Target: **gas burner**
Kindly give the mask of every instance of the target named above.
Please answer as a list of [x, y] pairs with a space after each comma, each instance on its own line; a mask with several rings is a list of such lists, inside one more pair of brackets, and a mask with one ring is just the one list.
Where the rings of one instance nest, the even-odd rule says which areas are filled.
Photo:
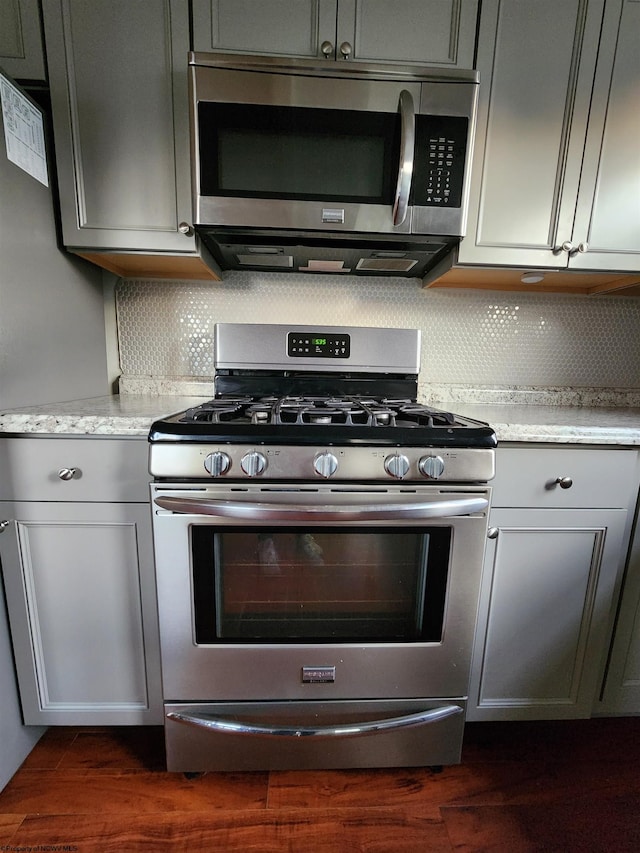
[[243, 409], [252, 399], [247, 397], [235, 398], [214, 399], [198, 406], [187, 409], [181, 417], [182, 422], [187, 423], [197, 423], [201, 422], [210, 423], [219, 423], [233, 420], [241, 416]]

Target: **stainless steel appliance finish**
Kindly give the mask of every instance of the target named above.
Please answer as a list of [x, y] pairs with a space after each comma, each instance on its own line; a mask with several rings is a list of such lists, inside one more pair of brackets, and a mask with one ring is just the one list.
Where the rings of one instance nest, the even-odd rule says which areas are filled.
[[[348, 418], [324, 397], [303, 398], [304, 419], [297, 414], [293, 423], [265, 423], [263, 400], [247, 402], [219, 393], [211, 404], [155, 424], [151, 433], [152, 502], [160, 620], [168, 769], [182, 771], [449, 764], [460, 760], [471, 651], [490, 496], [495, 437], [487, 426], [429, 410], [427, 422], [418, 403], [397, 400], [398, 416], [352, 391], [347, 396]], [[233, 324], [216, 329], [216, 387], [282, 382], [284, 386], [326, 383], [338, 394], [342, 383], [415, 388], [420, 343], [416, 332], [332, 327], [239, 327]], [[416, 421], [402, 421], [402, 406], [420, 409]], [[325, 364], [344, 364], [353, 362], [340, 373], [319, 370]], [[382, 359], [376, 337], [388, 344], [389, 359]], [[454, 444], [433, 446], [434, 432]], [[280, 411], [281, 402], [268, 398], [266, 409]], [[365, 353], [370, 353], [373, 370], [368, 372]]]
[[465, 232], [469, 166], [471, 159], [478, 86], [477, 72], [423, 68], [332, 63], [195, 53], [190, 55], [191, 114], [195, 228], [222, 267], [419, 276], [450, 252]]

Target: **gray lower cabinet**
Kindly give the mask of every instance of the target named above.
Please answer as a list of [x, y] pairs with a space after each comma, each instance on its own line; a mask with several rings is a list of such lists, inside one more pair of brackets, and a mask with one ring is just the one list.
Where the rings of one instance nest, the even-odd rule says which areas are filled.
[[0, 0], [0, 68], [18, 81], [44, 81], [46, 77], [44, 55], [42, 40], [40, 10], [38, 0]]
[[467, 234], [460, 247], [458, 260], [461, 265], [533, 267], [587, 271], [637, 272], [640, 265], [640, 154], [637, 121], [631, 118], [640, 112], [640, 65], [636, 59], [640, 25], [640, 0], [563, 0], [561, 15], [556, 0], [484, 0], [482, 7], [478, 46], [478, 66], [481, 84]]
[[49, 0], [43, 5], [64, 245], [72, 249], [188, 254], [196, 251], [194, 234], [180, 232], [181, 223], [191, 224], [191, 203], [188, 116], [187, 56], [189, 48], [188, 0]]
[[0, 497], [5, 498], [10, 490], [22, 499], [0, 501], [0, 513], [4, 528], [0, 537], [0, 554], [24, 721], [28, 724], [90, 725], [155, 724], [163, 722], [151, 520], [147, 500], [146, 441], [106, 439], [13, 439], [0, 442]]
[[311, 58], [318, 57], [341, 61], [345, 60], [412, 63], [467, 68], [473, 67], [477, 10], [477, 0], [396, 0], [392, 4], [385, 0], [263, 0], [259, 4], [252, 0], [192, 0], [193, 18], [193, 46], [195, 51], [215, 51]]
[[581, 718], [591, 716], [600, 690], [621, 583], [640, 474], [639, 454], [633, 450], [517, 448], [499, 448], [473, 658], [468, 720]]
[[630, 549], [623, 590], [619, 608], [601, 701], [595, 707], [595, 713], [609, 715], [640, 714], [640, 526], [636, 518], [635, 535]]

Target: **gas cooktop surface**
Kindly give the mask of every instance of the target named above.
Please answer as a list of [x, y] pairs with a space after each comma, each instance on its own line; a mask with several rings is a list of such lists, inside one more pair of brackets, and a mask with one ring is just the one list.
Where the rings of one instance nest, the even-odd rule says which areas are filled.
[[432, 444], [453, 447], [496, 447], [495, 433], [487, 424], [419, 403], [411, 399], [396, 399], [363, 395], [329, 396], [272, 396], [258, 397], [240, 396], [218, 397], [200, 405], [154, 423], [149, 436], [149, 441], [267, 443], [276, 440], [280, 444], [308, 444], [320, 441], [329, 444], [369, 444], [421, 446]]

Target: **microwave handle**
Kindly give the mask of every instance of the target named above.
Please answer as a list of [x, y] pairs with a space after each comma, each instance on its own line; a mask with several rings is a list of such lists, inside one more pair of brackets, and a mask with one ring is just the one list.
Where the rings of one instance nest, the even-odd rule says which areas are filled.
[[406, 217], [408, 207], [414, 164], [415, 130], [415, 114], [413, 96], [406, 90], [402, 90], [399, 99], [399, 108], [401, 120], [401, 136], [399, 168], [395, 199], [393, 209], [393, 222], [394, 226], [402, 225]]
[[482, 497], [477, 497], [402, 504], [352, 505], [343, 507], [271, 504], [264, 502], [214, 500], [203, 498], [185, 498], [173, 496], [159, 496], [154, 501], [157, 506], [175, 513], [191, 514], [239, 519], [246, 521], [271, 521], [324, 522], [393, 520], [439, 518], [468, 515], [485, 511], [488, 507], [488, 501]]

